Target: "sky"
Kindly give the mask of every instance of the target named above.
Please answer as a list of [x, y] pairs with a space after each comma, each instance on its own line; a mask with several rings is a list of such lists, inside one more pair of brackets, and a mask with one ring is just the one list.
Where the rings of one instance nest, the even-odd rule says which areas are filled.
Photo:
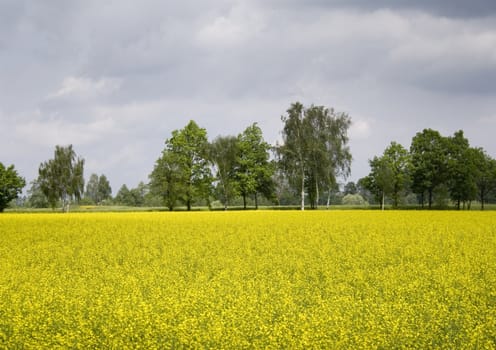
[[208, 131], [209, 140], [221, 135], [236, 135], [256, 121], [261, 128], [266, 141], [273, 144], [281, 140], [282, 117], [293, 102], [326, 106], [349, 115], [353, 123], [349, 131], [349, 143], [353, 157], [351, 180], [355, 181], [369, 173], [368, 159], [381, 154], [393, 140], [409, 148], [413, 136], [425, 128], [432, 128], [447, 136], [462, 128], [473, 147], [483, 147], [492, 157], [496, 155], [496, 0], [241, 0], [237, 1], [89, 0], [0, 0], [0, 163], [14, 166], [28, 182], [36, 178], [40, 163], [52, 158], [55, 146], [72, 144], [76, 152], [85, 159], [85, 178], [94, 173], [107, 175], [115, 194], [123, 183], [130, 187], [146, 181], [173, 130], [182, 128], [192, 119]]

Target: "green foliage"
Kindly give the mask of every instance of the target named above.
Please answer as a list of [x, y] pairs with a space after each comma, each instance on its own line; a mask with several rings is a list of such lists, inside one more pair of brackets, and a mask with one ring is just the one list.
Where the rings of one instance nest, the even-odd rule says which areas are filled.
[[41, 189], [47, 198], [50, 205], [55, 208], [58, 200], [62, 200], [62, 210], [66, 212], [69, 211], [70, 200], [79, 200], [84, 191], [84, 159], [77, 156], [71, 145], [66, 147], [56, 146], [54, 154], [54, 158], [44, 163], [40, 164], [38, 181]]
[[426, 129], [418, 133], [413, 137], [410, 150], [412, 165], [412, 187], [413, 191], [421, 196], [422, 206], [424, 202], [424, 193], [428, 193], [428, 205], [431, 209], [433, 201], [433, 193], [436, 187], [443, 183], [447, 180], [447, 172], [448, 156], [446, 144], [447, 142], [445, 138], [441, 136], [439, 132], [431, 129]]
[[154, 169], [150, 175], [151, 187], [153, 192], [163, 197], [165, 204], [172, 210], [177, 200], [185, 204], [188, 210], [191, 210], [191, 206], [197, 201], [203, 199], [208, 203], [213, 179], [209, 166], [208, 157], [208, 144], [207, 133], [205, 129], [199, 127], [192, 119], [182, 130], [174, 130], [170, 139], [166, 140], [166, 146], [156, 163]]
[[453, 137], [448, 137], [447, 142], [448, 166], [447, 173], [448, 181], [447, 181], [451, 199], [456, 203], [458, 209], [460, 209], [460, 204], [475, 200], [477, 195], [477, 184], [476, 179], [477, 171], [476, 156], [476, 150], [470, 147], [469, 142], [464, 136], [461, 130], [455, 133]]
[[379, 157], [375, 156], [369, 163], [371, 167], [371, 173], [364, 179], [364, 183], [365, 187], [371, 191], [375, 195], [377, 200], [381, 203], [381, 208], [384, 209], [385, 201], [385, 197], [391, 193], [393, 189], [393, 179], [394, 175], [392, 169], [388, 165], [387, 160], [383, 157]]
[[392, 142], [385, 150], [381, 157], [375, 157], [369, 161], [371, 168], [371, 172], [366, 178], [364, 184], [381, 202], [384, 207], [384, 200], [386, 196], [391, 196], [393, 207], [398, 207], [400, 202], [401, 197], [409, 183], [409, 170], [411, 166], [409, 153], [403, 146], [395, 142]]
[[236, 174], [237, 162], [240, 153], [238, 142], [238, 138], [233, 136], [219, 136], [210, 144], [209, 151], [209, 158], [214, 166], [216, 174], [215, 179], [217, 183], [216, 190], [225, 210], [237, 194], [237, 189], [238, 187]]
[[99, 178], [97, 174], [91, 174], [91, 175], [86, 185], [86, 188], [85, 197], [89, 199], [94, 203], [92, 204], [97, 204], [99, 200], [98, 189], [98, 182]]
[[342, 204], [345, 205], [365, 206], [369, 204], [360, 194], [346, 194], [342, 199]]
[[483, 149], [479, 148], [475, 148], [472, 152], [473, 161], [475, 170], [475, 180], [477, 187], [478, 192], [477, 197], [481, 204], [481, 210], [484, 210], [486, 200], [490, 193], [496, 189], [496, 160], [491, 158]]
[[119, 190], [118, 191], [114, 199], [114, 200], [117, 204], [129, 206], [134, 206], [134, 199], [127, 185], [123, 184]]
[[97, 174], [92, 174], [89, 179], [86, 188], [85, 197], [89, 198], [94, 204], [100, 204], [104, 201], [110, 199], [112, 191], [110, 184], [105, 175], [102, 174], [99, 178]]
[[264, 141], [261, 129], [254, 123], [243, 131], [238, 137], [237, 145], [239, 150], [236, 157], [235, 182], [236, 188], [243, 198], [243, 205], [246, 210], [246, 197], [254, 194], [256, 205], [258, 208], [257, 196], [259, 192], [267, 198], [274, 198], [275, 186], [272, 177], [274, 174], [275, 167], [269, 160], [269, 156], [270, 145]]
[[47, 198], [43, 192], [40, 185], [39, 181], [36, 179], [31, 182], [31, 187], [28, 189], [27, 194], [27, 201], [26, 205], [31, 208], [48, 208], [50, 205]]
[[150, 187], [152, 192], [163, 199], [163, 201], [168, 208], [172, 211], [178, 200], [183, 186], [179, 164], [174, 155], [171, 151], [166, 149], [162, 152], [162, 156], [158, 159], [152, 172], [149, 176], [150, 180]]
[[4, 210], [12, 200], [16, 199], [22, 191], [22, 189], [25, 185], [25, 179], [19, 176], [13, 165], [6, 167], [0, 161], [0, 212], [3, 212]]
[[301, 210], [305, 208], [305, 190], [308, 195], [312, 207], [316, 207], [319, 202], [320, 191], [324, 190], [329, 193], [334, 185], [338, 176], [346, 176], [350, 174], [351, 155], [348, 145], [347, 131], [352, 122], [346, 113], [336, 113], [333, 109], [329, 109], [322, 106], [311, 106], [306, 109], [299, 102], [292, 104], [287, 111], [287, 115], [281, 117], [284, 127], [282, 132], [283, 138], [283, 144], [277, 148], [280, 155], [280, 165], [294, 188], [300, 190], [301, 196]]
[[120, 205], [135, 207], [140, 207], [145, 205], [147, 200], [154, 201], [149, 195], [149, 189], [147, 185], [142, 182], [140, 182], [136, 188], [130, 189], [124, 184], [119, 190], [114, 199], [114, 202]]
[[345, 195], [352, 194], [356, 194], [358, 191], [357, 185], [352, 181], [351, 181], [347, 183], [346, 184], [344, 187], [343, 192]]
[[104, 174], [101, 174], [98, 183], [98, 191], [100, 203], [106, 200], [111, 199], [112, 189], [110, 185], [110, 183]]
[[370, 161], [371, 171], [369, 175], [358, 182], [358, 186], [364, 197], [368, 197], [364, 189], [369, 191], [380, 201], [384, 204], [385, 197], [390, 197], [394, 208], [408, 196], [408, 202], [412, 203], [413, 197], [409, 191], [416, 193], [423, 207], [426, 194], [429, 208], [434, 204], [439, 208], [448, 207], [453, 201], [459, 210], [462, 204], [469, 209], [472, 201], [479, 199], [482, 210], [487, 199], [496, 188], [496, 161], [489, 157], [481, 148], [472, 148], [461, 130], [448, 137], [444, 137], [437, 131], [430, 129], [425, 129], [413, 136], [410, 152], [393, 141], [381, 157], [375, 157]]

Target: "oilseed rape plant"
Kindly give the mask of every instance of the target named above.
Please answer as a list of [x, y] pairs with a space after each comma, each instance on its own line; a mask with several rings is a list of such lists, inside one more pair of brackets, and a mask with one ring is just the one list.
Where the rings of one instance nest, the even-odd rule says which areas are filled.
[[359, 211], [313, 211], [301, 212], [252, 211], [244, 212], [28, 214], [0, 215], [0, 348], [11, 349], [77, 349], [100, 348], [123, 349], [204, 348], [229, 349], [301, 349], [316, 348], [329, 349], [461, 348], [496, 349], [496, 214], [489, 212]]

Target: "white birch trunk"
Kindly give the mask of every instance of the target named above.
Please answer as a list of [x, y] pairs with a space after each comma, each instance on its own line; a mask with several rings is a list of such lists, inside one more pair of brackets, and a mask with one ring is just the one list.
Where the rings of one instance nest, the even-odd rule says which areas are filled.
[[305, 194], [304, 189], [304, 171], [302, 174], [301, 192], [301, 209], [303, 212], [305, 208], [304, 197]]

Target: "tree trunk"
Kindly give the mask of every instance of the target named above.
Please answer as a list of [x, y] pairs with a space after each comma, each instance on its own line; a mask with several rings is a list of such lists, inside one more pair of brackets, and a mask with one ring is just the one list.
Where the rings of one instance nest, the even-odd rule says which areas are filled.
[[382, 194], [381, 209], [383, 211], [384, 211], [385, 201], [385, 194], [383, 190]]
[[243, 207], [245, 211], [247, 207], [246, 202], [246, 194], [241, 195], [243, 196]]
[[222, 184], [224, 195], [224, 210], [227, 211], [228, 203], [228, 199], [226, 187], [223, 181]]
[[315, 207], [317, 210], [319, 203], [319, 188], [317, 180], [316, 183], [316, 203]]
[[304, 211], [305, 207], [304, 197], [305, 193], [304, 188], [304, 170], [302, 173], [301, 194], [301, 210]]
[[483, 191], [481, 190], [480, 194], [481, 202], [481, 209], [483, 212], [484, 208], [484, 200], [485, 200]]
[[394, 188], [393, 201], [393, 206], [394, 208], [398, 208], [399, 204], [399, 194], [400, 190], [399, 190], [397, 185], [395, 184]]
[[256, 192], [255, 193], [255, 208], [258, 209], [258, 196]]
[[67, 213], [69, 212], [69, 202], [68, 195], [64, 193], [62, 196], [62, 212]]
[[328, 210], [330, 206], [331, 190], [329, 190], [328, 193], [327, 201], [326, 205], [326, 209]]
[[433, 193], [433, 189], [429, 189], [428, 192], [428, 208], [431, 209], [432, 207], [432, 201]]
[[187, 201], [187, 211], [191, 211], [191, 201], [189, 198]]

